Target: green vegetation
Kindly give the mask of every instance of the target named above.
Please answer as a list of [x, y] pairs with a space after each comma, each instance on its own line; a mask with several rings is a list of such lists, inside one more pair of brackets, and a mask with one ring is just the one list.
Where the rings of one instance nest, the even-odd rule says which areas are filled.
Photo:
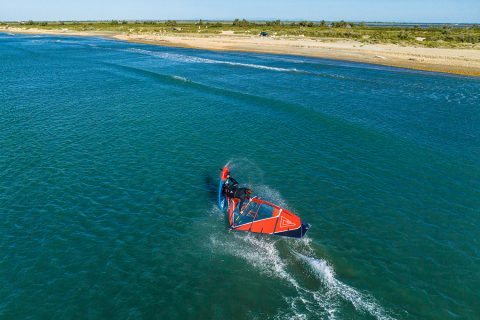
[[227, 30], [232, 31], [236, 34], [257, 35], [263, 31], [268, 32], [270, 36], [279, 37], [287, 37], [291, 36], [326, 39], [353, 39], [365, 43], [392, 43], [402, 45], [414, 45], [432, 47], [469, 47], [480, 48], [480, 25], [475, 25], [460, 27], [453, 27], [449, 25], [432, 25], [424, 27], [414, 26], [370, 26], [363, 23], [352, 23], [343, 21], [333, 22], [312, 22], [308, 21], [290, 22], [284, 22], [277, 20], [260, 22], [243, 19], [236, 19], [232, 21], [177, 21], [173, 20], [161, 21], [120, 21], [116, 20], [97, 22], [39, 22], [31, 21], [3, 24], [8, 26], [30, 28], [53, 29], [68, 29], [74, 31], [92, 31], [138, 33], [174, 33], [217, 34]]

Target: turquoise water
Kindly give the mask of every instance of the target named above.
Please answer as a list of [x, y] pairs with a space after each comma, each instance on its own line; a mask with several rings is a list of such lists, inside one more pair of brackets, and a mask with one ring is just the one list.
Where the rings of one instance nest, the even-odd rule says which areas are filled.
[[[214, 52], [117, 42], [104, 39], [0, 34], [0, 319], [458, 319], [478, 319], [480, 312], [480, 79], [421, 72], [363, 64], [291, 56]], [[285, 206], [313, 225], [305, 239], [297, 240], [228, 232], [226, 217], [215, 207], [218, 170], [229, 161], [236, 179], [253, 188], [257, 195]]]

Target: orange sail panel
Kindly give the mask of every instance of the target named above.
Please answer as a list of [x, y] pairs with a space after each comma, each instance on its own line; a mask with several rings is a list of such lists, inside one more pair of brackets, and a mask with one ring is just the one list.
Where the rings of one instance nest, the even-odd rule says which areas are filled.
[[303, 225], [300, 218], [289, 211], [266, 201], [257, 198], [253, 198], [240, 214], [237, 207], [238, 202], [231, 201], [229, 216], [231, 217], [231, 227], [236, 230], [260, 233], [281, 235], [297, 237], [302, 237], [308, 229], [308, 225]]

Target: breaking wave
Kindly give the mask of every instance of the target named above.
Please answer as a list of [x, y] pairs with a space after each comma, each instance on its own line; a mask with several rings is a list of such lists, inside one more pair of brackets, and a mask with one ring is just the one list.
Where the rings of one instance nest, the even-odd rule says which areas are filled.
[[152, 51], [143, 49], [135, 48], [123, 49], [128, 52], [133, 52], [153, 56], [164, 59], [181, 62], [192, 63], [222, 64], [225, 65], [235, 66], [258, 69], [274, 71], [281, 72], [288, 72], [309, 74], [310, 72], [299, 70], [295, 68], [285, 68], [269, 66], [255, 64], [235, 62], [197, 57], [179, 54], [173, 53]]
[[186, 82], [190, 81], [186, 78], [181, 76], [177, 76], [175, 75], [171, 77], [173, 78], [173, 79], [185, 82]]
[[[315, 72], [303, 70], [295, 68], [286, 68], [270, 66], [259, 64], [235, 62], [231, 61], [220, 60], [198, 57], [175, 53], [154, 51], [136, 48], [130, 48], [126, 49], [121, 49], [121, 51], [137, 53], [151, 56], [176, 62], [195, 63], [199, 63], [223, 65], [233, 66], [256, 69], [279, 72], [309, 75], [330, 78], [346, 80], [357, 80], [359, 79], [354, 79], [330, 72], [327, 73], [323, 72]], [[278, 59], [270, 59], [273, 60], [280, 60]]]

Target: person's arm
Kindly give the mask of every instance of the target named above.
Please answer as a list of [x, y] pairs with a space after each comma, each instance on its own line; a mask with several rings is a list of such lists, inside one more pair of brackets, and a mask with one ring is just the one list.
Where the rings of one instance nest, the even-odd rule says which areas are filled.
[[234, 178], [230, 177], [229, 179], [231, 180], [231, 184], [234, 186], [238, 186], [238, 183]]

